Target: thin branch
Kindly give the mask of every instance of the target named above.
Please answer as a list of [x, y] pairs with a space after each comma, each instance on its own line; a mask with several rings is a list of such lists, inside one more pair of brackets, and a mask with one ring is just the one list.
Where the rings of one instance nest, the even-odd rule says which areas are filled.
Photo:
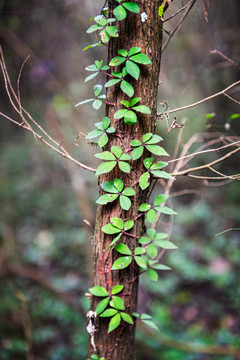
[[240, 105], [240, 102], [235, 99], [229, 95], [225, 93], [223, 95], [225, 96], [234, 102]]
[[185, 8], [190, 4], [188, 3], [186, 4], [182, 7], [182, 8], [178, 10], [173, 14], [167, 18], [162, 20], [164, 20], [164, 22], [166, 22], [168, 21], [177, 15], [184, 10], [185, 10]]
[[175, 176], [184, 175], [188, 175], [189, 173], [204, 169], [209, 168], [214, 165], [230, 157], [239, 151], [240, 151], [240, 149], [239, 147], [234, 150], [228, 153], [222, 157], [216, 160], [204, 165], [187, 169], [182, 171], [176, 172], [174, 172], [170, 175]]
[[231, 59], [224, 54], [220, 51], [216, 49], [212, 50], [209, 52], [212, 54], [218, 54], [223, 58], [228, 61], [232, 64], [240, 69], [240, 64], [237, 62]]
[[[217, 93], [214, 94], [198, 101], [192, 104], [170, 110], [169, 110], [168, 114], [174, 113], [178, 111], [180, 111], [191, 108], [203, 103], [216, 97], [220, 95], [225, 95], [225, 92], [236, 86], [240, 84], [240, 80], [232, 84], [226, 88]], [[157, 118], [159, 118], [161, 117], [163, 113], [161, 112], [162, 113], [157, 113]]]
[[[32, 117], [23, 107], [21, 104], [19, 85], [20, 85], [20, 80], [23, 67], [26, 62], [28, 58], [24, 61], [22, 65], [18, 76], [17, 85], [17, 90], [18, 96], [15, 92], [11, 83], [4, 58], [3, 53], [1, 46], [0, 47], [0, 65], [3, 75], [5, 87], [8, 97], [13, 108], [18, 114], [22, 121], [21, 123], [0, 112], [0, 115], [4, 117], [15, 124], [31, 132], [34, 136], [36, 138], [40, 140], [47, 146], [62, 156], [68, 159], [76, 164], [82, 168], [82, 169], [92, 171], [90, 172], [95, 172], [96, 170], [80, 162], [71, 156], [65, 148], [58, 142], [51, 137]], [[25, 114], [28, 118], [28, 119], [34, 123], [37, 127], [48, 139], [47, 140], [41, 135], [34, 130], [26, 119]], [[16, 101], [17, 105], [13, 102]], [[50, 144], [51, 141], [54, 145]]]
[[164, 52], [174, 34], [181, 28], [182, 24], [190, 11], [196, 1], [197, 0], [190, 0], [187, 5], [187, 9], [186, 10], [181, 18], [175, 28], [171, 33], [165, 43], [162, 48], [162, 53]]

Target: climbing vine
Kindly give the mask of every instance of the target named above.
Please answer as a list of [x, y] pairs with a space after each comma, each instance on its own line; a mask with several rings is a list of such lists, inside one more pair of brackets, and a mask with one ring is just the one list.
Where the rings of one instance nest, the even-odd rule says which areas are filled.
[[[158, 276], [157, 270], [171, 270], [168, 266], [159, 263], [158, 259], [159, 249], [176, 249], [175, 245], [167, 240], [169, 234], [156, 232], [155, 228], [151, 228], [151, 224], [155, 224], [157, 220], [157, 213], [172, 215], [177, 214], [170, 208], [165, 206], [168, 196], [160, 193], [155, 199], [153, 205], [146, 203], [141, 204], [134, 218], [128, 220], [117, 217], [111, 217], [110, 222], [103, 225], [101, 231], [113, 237], [109, 246], [103, 250], [106, 254], [109, 251], [118, 253], [119, 255], [111, 267], [111, 271], [120, 271], [126, 268], [133, 262], [139, 269], [139, 276], [145, 273], [151, 281], [158, 281]], [[129, 47], [129, 49], [118, 49], [118, 55], [111, 59], [108, 64], [104, 65], [102, 60], [96, 60], [95, 64], [87, 66], [86, 70], [92, 73], [85, 79], [86, 83], [101, 74], [108, 77], [104, 87], [119, 87], [129, 100], [120, 100], [120, 108], [116, 108], [112, 119], [106, 117], [100, 122], [95, 124], [96, 128], [87, 135], [85, 139], [92, 139], [99, 136], [98, 147], [105, 147], [111, 137], [117, 136], [116, 130], [113, 125], [117, 121], [122, 121], [129, 126], [138, 124], [138, 113], [150, 115], [151, 111], [148, 106], [144, 105], [141, 97], [134, 97], [134, 88], [128, 80], [138, 81], [143, 67], [151, 65], [151, 59], [138, 47]], [[124, 149], [119, 146], [113, 146], [109, 149], [94, 155], [102, 161], [95, 172], [97, 176], [109, 173], [117, 166], [124, 173], [130, 174], [132, 162], [140, 158], [146, 169], [141, 175], [134, 186], [146, 190], [154, 179], [174, 179], [168, 172], [161, 170], [169, 164], [158, 157], [169, 156], [165, 149], [157, 144], [164, 139], [156, 134], [150, 132], [145, 134], [140, 138], [132, 138], [128, 149]], [[140, 320], [152, 328], [158, 330], [149, 314], [128, 313], [123, 298], [131, 295], [123, 292], [125, 286], [119, 283], [113, 287], [110, 292], [100, 284], [89, 289], [92, 296], [99, 298], [98, 304], [94, 310], [96, 316], [109, 318], [108, 334], [113, 331], [123, 322], [130, 326]], [[99, 38], [99, 43], [88, 45], [84, 50], [95, 46], [108, 45], [111, 38], [119, 37], [119, 29], [114, 24], [118, 21], [124, 21], [129, 11], [139, 15], [141, 10], [138, 5], [134, 3], [117, 0], [117, 4], [110, 15], [107, 8], [102, 9], [101, 14], [90, 19], [96, 23], [90, 26], [86, 33], [98, 32]], [[121, 208], [126, 211], [130, 209], [135, 198], [136, 192], [133, 188], [126, 187], [122, 179], [116, 178], [112, 181], [106, 181], [99, 184], [105, 193], [95, 201], [102, 206], [118, 201]], [[146, 234], [137, 239], [139, 244], [133, 251], [127, 244], [120, 242], [123, 234], [130, 244], [131, 239], [137, 237], [131, 233], [135, 223], [140, 216], [145, 216]], [[103, 103], [116, 107], [116, 104], [111, 103], [102, 92], [102, 85], [93, 86], [94, 98], [81, 101], [76, 106], [91, 102], [94, 109], [98, 110]], [[144, 158], [145, 150], [158, 158], [148, 157]], [[162, 7], [156, 16], [162, 16]], [[98, 355], [93, 354], [91, 359], [97, 359]], [[94, 337], [94, 330], [90, 335]], [[94, 348], [94, 338], [92, 342]]]

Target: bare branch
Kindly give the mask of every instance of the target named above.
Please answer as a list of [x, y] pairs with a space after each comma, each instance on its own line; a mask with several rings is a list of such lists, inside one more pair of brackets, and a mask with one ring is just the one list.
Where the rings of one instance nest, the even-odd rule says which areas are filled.
[[[169, 110], [168, 114], [174, 113], [178, 111], [180, 111], [191, 108], [203, 103], [216, 97], [220, 95], [225, 95], [225, 92], [236, 86], [240, 84], [240, 80], [232, 84], [226, 88], [219, 92], [207, 97], [196, 102], [192, 104], [170, 110]], [[163, 112], [159, 113], [157, 113], [157, 118], [160, 118], [163, 114]]]
[[170, 16], [167, 18], [162, 20], [165, 22], [169, 21], [171, 19], [177, 15], [184, 10], [185, 10], [185, 8], [190, 4], [188, 3], [186, 4], [180, 9]]
[[218, 54], [223, 58], [231, 63], [235, 66], [239, 68], [240, 70], [240, 64], [237, 62], [231, 59], [224, 54], [220, 51], [216, 49], [212, 50], [209, 52], [212, 54]]
[[162, 48], [162, 53], [164, 52], [174, 34], [181, 28], [182, 24], [190, 11], [196, 1], [197, 0], [190, 0], [187, 5], [187, 9], [186, 10], [181, 18], [175, 28], [171, 33], [165, 43]]
[[[1, 112], [0, 111], [0, 115], [4, 117], [8, 120], [21, 127], [29, 131], [33, 134], [35, 138], [40, 140], [47, 146], [62, 156], [73, 162], [82, 168], [82, 169], [92, 171], [90, 172], [95, 172], [96, 170], [80, 162], [71, 156], [71, 154], [57, 141], [50, 136], [32, 117], [23, 107], [21, 103], [20, 92], [20, 81], [21, 75], [24, 65], [28, 58], [28, 56], [25, 60], [22, 65], [18, 76], [17, 85], [17, 95], [14, 90], [7, 70], [1, 46], [0, 47], [0, 65], [4, 79], [5, 89], [11, 104], [13, 108], [21, 118], [21, 122], [17, 121], [6, 115]], [[35, 131], [29, 123], [31, 120], [34, 124], [43, 135], [40, 134]], [[26, 116], [28, 119], [27, 121]], [[45, 136], [46, 138], [42, 137]]]

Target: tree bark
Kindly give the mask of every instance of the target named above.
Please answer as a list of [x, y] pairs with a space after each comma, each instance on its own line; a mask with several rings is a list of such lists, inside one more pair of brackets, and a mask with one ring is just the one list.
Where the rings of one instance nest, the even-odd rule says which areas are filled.
[[[110, 150], [112, 145], [120, 146], [125, 154], [130, 148], [130, 142], [134, 139], [141, 139], [143, 134], [154, 131], [156, 125], [157, 95], [161, 57], [162, 35], [162, 21], [158, 14], [158, 8], [163, 0], [139, 0], [135, 2], [140, 6], [140, 13], [146, 12], [148, 19], [142, 23], [140, 14], [128, 13], [126, 20], [116, 23], [119, 29], [119, 37], [111, 40], [109, 44], [108, 55], [109, 60], [118, 55], [116, 50], [121, 49], [128, 50], [132, 47], [140, 47], [142, 53], [146, 54], [152, 61], [151, 65], [140, 66], [141, 72], [138, 82], [128, 75], [127, 81], [131, 82], [135, 90], [134, 97], [141, 97], [140, 104], [148, 106], [151, 111], [151, 115], [138, 113], [138, 121], [136, 125], [130, 126], [124, 123], [123, 119], [116, 121], [113, 114], [122, 107], [120, 100], [130, 100], [121, 90], [119, 86], [108, 88], [107, 95], [107, 100], [116, 106], [106, 106], [106, 116], [111, 119], [111, 126], [115, 126], [117, 136], [112, 136], [109, 142], [104, 150]], [[132, 262], [129, 267], [120, 271], [111, 271], [112, 264], [119, 256], [114, 249], [104, 252], [114, 237], [103, 233], [102, 226], [110, 222], [111, 217], [118, 217], [124, 220], [132, 220], [137, 216], [139, 205], [147, 201], [147, 192], [140, 189], [138, 181], [144, 170], [143, 159], [151, 155], [145, 151], [143, 157], [131, 163], [131, 170], [130, 174], [123, 173], [117, 166], [110, 173], [99, 176], [99, 186], [102, 182], [119, 178], [124, 182], [124, 186], [134, 188], [136, 195], [128, 212], [122, 210], [117, 201], [109, 205], [98, 205], [94, 237], [92, 246], [93, 256], [94, 286], [100, 285], [110, 291], [114, 285], [119, 284], [124, 285], [123, 293], [128, 295], [122, 296], [126, 307], [126, 312], [130, 314], [137, 310], [138, 284], [138, 267]], [[135, 354], [134, 339], [135, 327], [124, 322], [108, 335], [109, 318], [97, 317], [97, 330], [94, 336], [95, 343], [99, 357], [104, 357], [108, 360], [133, 360]], [[131, 233], [137, 237], [122, 236], [121, 241], [127, 245], [133, 252], [137, 244], [137, 238], [143, 234], [145, 229], [143, 215], [135, 222]], [[118, 3], [113, 0], [108, 0], [110, 14]], [[92, 296], [92, 311], [96, 308], [99, 298]], [[95, 352], [89, 340], [88, 353], [89, 357]], [[99, 190], [101, 196], [103, 191]]]

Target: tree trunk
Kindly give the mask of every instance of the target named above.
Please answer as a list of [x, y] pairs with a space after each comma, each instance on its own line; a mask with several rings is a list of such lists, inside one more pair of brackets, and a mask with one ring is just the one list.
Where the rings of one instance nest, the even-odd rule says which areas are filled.
[[[113, 145], [120, 146], [125, 154], [130, 148], [130, 142], [134, 139], [141, 139], [144, 133], [154, 132], [156, 124], [157, 95], [161, 55], [162, 35], [162, 22], [157, 10], [163, 0], [154, 1], [149, 0], [134, 1], [140, 6], [140, 13], [145, 12], [148, 17], [145, 22], [141, 22], [141, 15], [129, 12], [126, 19], [117, 23], [119, 30], [119, 37], [111, 40], [109, 44], [108, 55], [109, 61], [117, 55], [117, 49], [128, 49], [132, 47], [140, 47], [142, 53], [146, 54], [152, 61], [151, 65], [140, 66], [141, 72], [138, 82], [129, 76], [127, 80], [132, 83], [135, 91], [134, 97], [141, 97], [140, 104], [148, 106], [151, 111], [151, 115], [138, 113], [138, 121], [136, 125], [130, 126], [124, 123], [123, 119], [116, 121], [113, 116], [116, 111], [122, 108], [120, 100], [130, 100], [117, 85], [108, 89], [107, 94], [107, 100], [116, 106], [106, 106], [106, 116], [111, 119], [111, 126], [115, 126], [117, 136], [112, 136], [109, 142], [104, 150], [109, 150]], [[137, 183], [144, 170], [143, 159], [150, 155], [146, 151], [143, 157], [131, 163], [131, 170], [130, 174], [123, 173], [117, 166], [109, 173], [100, 176], [99, 183], [119, 178], [124, 182], [124, 186], [134, 188], [136, 195], [128, 212], [122, 210], [117, 201], [111, 204], [98, 206], [95, 229], [95, 233], [92, 246], [93, 256], [94, 286], [100, 285], [110, 291], [115, 284], [124, 284], [123, 294], [129, 294], [122, 297], [125, 303], [127, 313], [131, 314], [137, 310], [138, 284], [138, 270], [133, 261], [128, 268], [119, 271], [111, 271], [112, 263], [118, 258], [118, 254], [114, 249], [104, 252], [112, 240], [112, 236], [103, 233], [102, 226], [110, 222], [111, 217], [118, 217], [124, 220], [137, 218], [139, 205], [147, 201], [147, 191], [142, 191]], [[94, 335], [95, 343], [99, 357], [104, 357], [108, 360], [133, 360], [135, 355], [134, 340], [135, 327], [124, 322], [108, 335], [109, 318], [97, 317], [97, 330]], [[137, 237], [141, 236], [145, 229], [144, 220], [141, 216], [135, 223], [131, 233]], [[126, 243], [133, 252], [137, 244], [136, 238], [122, 235], [121, 242]], [[111, 13], [117, 3], [113, 0], [108, 0], [108, 6]], [[93, 296], [92, 303], [92, 311], [96, 308], [99, 298]], [[95, 351], [89, 341], [88, 354], [89, 358]]]

